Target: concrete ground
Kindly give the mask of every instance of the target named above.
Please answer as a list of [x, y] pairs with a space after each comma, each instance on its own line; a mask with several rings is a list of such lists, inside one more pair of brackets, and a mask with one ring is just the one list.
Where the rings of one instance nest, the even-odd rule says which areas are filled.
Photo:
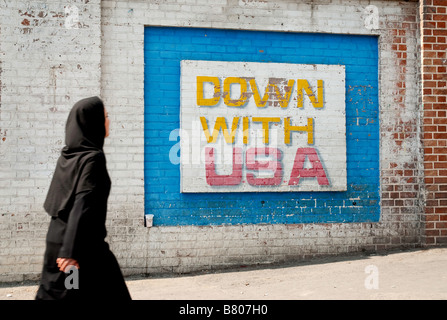
[[[447, 248], [433, 248], [435, 249], [402, 251], [385, 255], [367, 255], [344, 257], [334, 257], [314, 260], [310, 262], [282, 265], [240, 268], [220, 272], [168, 277], [132, 277], [126, 279], [129, 290], [134, 300], [243, 300], [338, 299], [346, 300], [353, 299], [371, 300], [378, 299], [447, 299]], [[37, 287], [37, 283], [16, 284], [0, 284], [0, 300], [33, 300]]]

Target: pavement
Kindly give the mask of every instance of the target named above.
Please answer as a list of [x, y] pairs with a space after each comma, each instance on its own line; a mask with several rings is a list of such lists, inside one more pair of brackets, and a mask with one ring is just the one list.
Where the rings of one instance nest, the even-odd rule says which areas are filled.
[[[434, 248], [429, 249], [408, 250], [384, 254], [321, 258], [305, 262], [253, 267], [241, 267], [228, 270], [184, 275], [164, 276], [135, 276], [125, 278], [133, 300], [334, 300], [447, 300], [447, 248]], [[0, 283], [0, 300], [33, 300], [37, 287], [37, 283], [29, 282], [25, 283]]]

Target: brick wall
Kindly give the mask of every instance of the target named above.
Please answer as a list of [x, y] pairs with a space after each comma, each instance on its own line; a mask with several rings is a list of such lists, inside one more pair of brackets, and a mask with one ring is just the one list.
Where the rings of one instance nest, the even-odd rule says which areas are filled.
[[[311, 2], [299, 4], [293, 1], [285, 1], [281, 3], [233, 1], [225, 5], [208, 2], [176, 4], [172, 3], [102, 2], [103, 56], [108, 56], [107, 73], [102, 76], [104, 97], [117, 115], [123, 111], [143, 114], [150, 102], [143, 108], [145, 87], [140, 86], [148, 71], [144, 66], [144, 52], [135, 49], [145, 45], [144, 26], [181, 27], [270, 31], [307, 32], [368, 35], [379, 36], [379, 110], [380, 162], [380, 208], [379, 221], [371, 223], [341, 223], [200, 225], [161, 225], [150, 228], [147, 233], [139, 227], [128, 229], [126, 237], [110, 236], [112, 247], [127, 249], [118, 251], [120, 261], [125, 261], [127, 273], [142, 270], [149, 272], [179, 272], [218, 268], [240, 264], [271, 263], [328, 254], [345, 254], [354, 252], [418, 246], [421, 240], [421, 216], [423, 209], [423, 174], [420, 138], [420, 107], [418, 103], [419, 91], [418, 4], [385, 1], [349, 3]], [[115, 217], [123, 220], [122, 226], [136, 225], [144, 211], [142, 202], [146, 201], [146, 209], [155, 215], [154, 223], [158, 214], [165, 218], [173, 212], [172, 208], [157, 210], [160, 205], [160, 193], [149, 192], [143, 197], [132, 198], [137, 202], [128, 205], [139, 209], [131, 212], [112, 196], [112, 214], [116, 211]], [[117, 128], [121, 138], [110, 140], [110, 147], [125, 153], [130, 141], [121, 143], [122, 136], [130, 131], [125, 123]], [[131, 193], [124, 177], [128, 174], [122, 166], [122, 179], [115, 180], [115, 186]], [[163, 194], [168, 196], [179, 187], [175, 184], [163, 186]], [[145, 167], [143, 160], [132, 163], [143, 171]], [[358, 122], [364, 120], [364, 112], [358, 107]], [[125, 109], [114, 101], [130, 101]], [[144, 117], [132, 125], [143, 128]], [[130, 71], [124, 84], [122, 77], [125, 70]], [[143, 181], [137, 192], [144, 195]], [[141, 131], [134, 139], [145, 139]], [[360, 87], [352, 89], [362, 95]], [[232, 211], [232, 207], [226, 207], [226, 212]], [[140, 246], [137, 252], [132, 246]], [[178, 48], [182, 43], [171, 45]], [[134, 149], [142, 151], [136, 144]], [[200, 206], [202, 202], [198, 201], [195, 205]], [[165, 52], [166, 57], [173, 52]]]
[[[419, 242], [421, 234], [413, 231], [421, 229], [422, 209], [424, 205], [423, 192], [423, 154], [421, 153], [420, 130], [421, 120], [418, 84], [420, 76], [419, 66], [420, 54], [418, 49], [419, 27], [418, 18], [414, 4], [408, 7], [404, 6], [400, 3], [400, 16], [393, 15], [383, 24], [387, 27], [383, 31], [381, 44], [384, 48], [380, 56], [382, 66], [389, 58], [394, 62], [381, 69], [381, 120], [380, 124], [381, 138], [381, 181], [382, 199], [381, 204], [382, 212], [381, 221], [389, 221], [391, 232], [388, 239], [393, 245], [406, 242]], [[386, 81], [386, 73], [394, 73], [391, 77], [392, 81]], [[396, 236], [394, 232], [399, 229], [403, 232]], [[386, 241], [383, 237], [379, 242]]]
[[425, 216], [425, 243], [429, 245], [447, 244], [447, 119], [446, 115], [447, 99], [447, 68], [447, 26], [447, 0], [425, 0], [420, 2], [422, 74], [423, 133], [423, 141], [426, 197]]
[[1, 3], [0, 14], [1, 36], [0, 41], [1, 79], [0, 136], [0, 280], [22, 280], [24, 275], [36, 275], [41, 271], [45, 236], [50, 217], [44, 215], [43, 203], [56, 162], [64, 143], [65, 122], [70, 108], [75, 102], [84, 97], [100, 94], [101, 62], [100, 13], [100, 1], [76, 1], [75, 9], [66, 2], [56, 1], [9, 1]]
[[[379, 173], [378, 54], [378, 40], [377, 36], [328, 35], [192, 28], [173, 28], [147, 27], [145, 31], [145, 102], [146, 118], [145, 122], [146, 174], [146, 213], [154, 214], [154, 224], [163, 225], [262, 223], [378, 222], [380, 214]], [[316, 179], [299, 182], [300, 192], [292, 192], [298, 188], [288, 185], [298, 145], [308, 147], [306, 135], [294, 135], [294, 142], [290, 148], [281, 143], [284, 134], [275, 130], [283, 125], [273, 126], [268, 147], [279, 146], [282, 157], [283, 177], [280, 185], [251, 187], [245, 180], [247, 169], [243, 165], [240, 184], [230, 187], [211, 187], [206, 185], [204, 161], [197, 157], [188, 159], [187, 149], [181, 149], [186, 164], [181, 167], [171, 162], [170, 150], [178, 140], [169, 138], [178, 127], [180, 117], [185, 131], [190, 133], [189, 139], [184, 145], [191, 145], [191, 154], [200, 155], [204, 147], [213, 147], [220, 144], [205, 144], [193, 139], [193, 130], [188, 130], [198, 118], [197, 114], [200, 110], [209, 117], [208, 126], [214, 128], [212, 114], [225, 115], [229, 124], [233, 118], [230, 113], [256, 117], [256, 111], [271, 117], [286, 116], [296, 120], [312, 115], [316, 140], [309, 146], [317, 150], [326, 168], [335, 164], [339, 166], [334, 170], [325, 170], [332, 184], [336, 184], [337, 173], [346, 174], [343, 185], [339, 185], [336, 191], [331, 187], [318, 186]], [[315, 110], [308, 101], [302, 109], [297, 108], [295, 88], [287, 108], [265, 107], [260, 111], [249, 102], [242, 108], [229, 108], [222, 103], [216, 107], [199, 109], [195, 104], [194, 84], [187, 84], [188, 73], [180, 80], [180, 60], [205, 60], [209, 59], [224, 64], [223, 68], [209, 66], [205, 69], [193, 68], [202, 74], [218, 76], [224, 70], [233, 76], [256, 77], [252, 70], [244, 71], [249, 62], [258, 63], [258, 75], [269, 74], [268, 65], [262, 61], [276, 63], [274, 68], [278, 73], [282, 64], [287, 66], [280, 76], [301, 77], [307, 80], [305, 71], [288, 71], [300, 64], [319, 66], [344, 64], [347, 78], [342, 81], [328, 71], [320, 73], [320, 78], [325, 78], [325, 109]], [[338, 98], [330, 90], [342, 83], [342, 101], [336, 106], [331, 106], [331, 99]], [[186, 184], [195, 192], [181, 193], [180, 183]], [[340, 126], [336, 122], [337, 114], [330, 113], [342, 108]], [[179, 105], [180, 96], [190, 97], [194, 98]], [[234, 147], [245, 148], [239, 139], [235, 139]], [[344, 153], [342, 163], [336, 161], [339, 153]], [[186, 182], [182, 180], [190, 175], [194, 178]], [[222, 172], [223, 163], [215, 166]], [[341, 135], [342, 145], [335, 138]], [[250, 123], [250, 129], [256, 128], [256, 124]], [[249, 138], [254, 140], [254, 131]], [[180, 82], [184, 90], [180, 93]], [[344, 98], [344, 87], [348, 88]], [[276, 131], [278, 140], [273, 138]], [[234, 70], [230, 73], [232, 63]]]
[[[41, 208], [55, 163], [63, 143], [64, 122], [72, 104], [82, 97], [100, 94], [107, 106], [112, 123], [112, 135], [106, 140], [105, 149], [113, 185], [109, 202], [108, 239], [126, 275], [153, 272], [184, 272], [207, 269], [215, 269], [242, 264], [273, 263], [307, 258], [320, 255], [339, 254], [420, 246], [424, 239], [429, 243], [439, 243], [442, 230], [442, 186], [438, 176], [426, 176], [427, 194], [424, 188], [424, 163], [428, 174], [432, 162], [435, 175], [442, 175], [442, 155], [429, 159], [430, 152], [442, 152], [442, 127], [437, 122], [443, 111], [438, 109], [446, 93], [431, 92], [437, 101], [424, 101], [433, 97], [423, 97], [424, 109], [422, 115], [420, 88], [420, 78], [425, 91], [435, 81], [439, 90], [443, 82], [426, 69], [421, 70], [420, 42], [424, 43], [424, 54], [442, 50], [434, 45], [428, 50], [428, 40], [419, 35], [419, 19], [429, 19], [418, 11], [437, 7], [435, 2], [419, 7], [417, 2], [377, 1], [271, 1], [182, 1], [74, 1], [69, 3], [50, 1], [7, 2], [0, 10], [1, 27], [0, 56], [1, 79], [0, 140], [0, 281], [8, 281], [35, 278], [40, 274], [48, 218]], [[145, 194], [145, 139], [144, 135], [145, 91], [144, 26], [181, 27], [288, 32], [378, 36], [379, 78], [379, 127], [375, 133], [380, 137], [379, 155], [380, 209], [378, 222], [297, 223], [214, 225], [177, 225], [144, 227], [145, 200], [151, 197]], [[440, 55], [428, 58], [435, 64], [444, 64]], [[425, 213], [431, 221], [426, 221], [427, 235], [421, 222]], [[441, 21], [434, 25], [423, 29], [443, 29]], [[421, 137], [422, 122], [426, 136], [422, 150]], [[358, 121], [364, 120], [363, 111], [358, 108]], [[445, 38], [436, 34], [437, 42]], [[442, 65], [435, 71], [442, 74]], [[433, 20], [438, 16], [428, 12]]]

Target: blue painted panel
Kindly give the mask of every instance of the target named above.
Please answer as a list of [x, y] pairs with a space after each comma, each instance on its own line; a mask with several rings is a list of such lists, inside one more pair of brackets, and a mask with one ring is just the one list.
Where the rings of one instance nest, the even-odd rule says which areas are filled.
[[[154, 225], [207, 225], [257, 223], [320, 223], [343, 222], [377, 222], [380, 216], [380, 197], [378, 91], [378, 37], [369, 36], [268, 32], [231, 30], [161, 27], [145, 27], [145, 34], [145, 190], [145, 211], [154, 215]], [[347, 175], [348, 190], [344, 192], [201, 193], [196, 194], [180, 193], [180, 169], [178, 164], [172, 164], [169, 159], [169, 151], [179, 141], [169, 141], [169, 135], [172, 130], [179, 128], [180, 94], [180, 60], [240, 61], [309, 64], [340, 64], [346, 66], [346, 99]]]

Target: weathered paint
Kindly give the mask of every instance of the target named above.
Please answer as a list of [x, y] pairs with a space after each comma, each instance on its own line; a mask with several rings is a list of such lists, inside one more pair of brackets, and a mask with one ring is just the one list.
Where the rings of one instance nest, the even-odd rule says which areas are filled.
[[[145, 161], [146, 183], [146, 211], [154, 214], [154, 225], [193, 225], [255, 223], [344, 222], [376, 221], [380, 218], [379, 173], [378, 79], [377, 37], [236, 31], [204, 29], [149, 27], [145, 29], [146, 125]], [[206, 74], [202, 73], [191, 79], [192, 85], [189, 92], [182, 92], [196, 108], [222, 111], [214, 118], [205, 115], [197, 116], [196, 127], [208, 147], [206, 154], [208, 160], [207, 171], [203, 160], [201, 173], [193, 171], [194, 157], [181, 169], [170, 161], [168, 150], [178, 145], [168, 139], [171, 131], [179, 128], [180, 84], [180, 61], [185, 60], [201, 60], [205, 58], [210, 61], [261, 62], [267, 58], [270, 63], [289, 63], [317, 65], [323, 61], [327, 64], [342, 65], [346, 67], [346, 121], [347, 171], [346, 191], [324, 191], [331, 183], [330, 174], [325, 179], [326, 169], [318, 168], [322, 154], [318, 152], [318, 134], [322, 130], [331, 130], [331, 126], [319, 127], [313, 116], [298, 120], [291, 117], [283, 117], [279, 112], [288, 110], [325, 112], [323, 96], [328, 98], [331, 82], [318, 77], [314, 82], [299, 75], [261, 84], [255, 76], [248, 74], [233, 74], [219, 77], [210, 66]], [[260, 143], [266, 146], [272, 143], [272, 128], [278, 125], [283, 126], [276, 138], [282, 143], [288, 143], [299, 135], [304, 148], [310, 152], [305, 165], [298, 149], [291, 150], [291, 167], [287, 171], [281, 161], [281, 171], [277, 163], [280, 156], [263, 163], [271, 173], [266, 176], [253, 176], [254, 171], [246, 170], [247, 149], [254, 139], [248, 132], [255, 124], [261, 130]], [[181, 193], [180, 180], [183, 173], [193, 178], [185, 186], [191, 188], [198, 183], [211, 187], [206, 193]], [[227, 148], [227, 170], [218, 172], [216, 153], [220, 139]], [[317, 192], [293, 192], [293, 188], [301, 186], [307, 173], [311, 177]], [[227, 191], [257, 187], [249, 184], [245, 171], [249, 178], [261, 178], [270, 180], [250, 180], [254, 184], [259, 184], [257, 191], [272, 190], [261, 194]], [[264, 112], [263, 116], [244, 114], [247, 103], [253, 103], [255, 107]], [[264, 47], [262, 54], [254, 47], [260, 38], [279, 45]], [[365, 100], [371, 101], [359, 122], [357, 104]], [[296, 55], [285, 55], [280, 43], [287, 44], [289, 52], [300, 52]], [[364, 86], [367, 90], [360, 92], [348, 90], [355, 86]], [[211, 193], [218, 183], [226, 193]], [[197, 155], [197, 144], [189, 143], [192, 155]], [[275, 84], [279, 90], [274, 95], [265, 95], [268, 90], [275, 92]], [[278, 188], [287, 188], [289, 192], [271, 192]], [[280, 186], [274, 178], [281, 173], [282, 177]], [[168, 67], [170, 75], [164, 75], [162, 66]], [[233, 93], [229, 87], [232, 82], [238, 90]], [[229, 115], [230, 110], [239, 110], [237, 115]], [[208, 45], [202, 45], [200, 40], [205, 38]], [[330, 164], [331, 159], [324, 159], [324, 165]], [[324, 45], [325, 50], [315, 49]], [[151, 88], [155, 80], [158, 86]]]

